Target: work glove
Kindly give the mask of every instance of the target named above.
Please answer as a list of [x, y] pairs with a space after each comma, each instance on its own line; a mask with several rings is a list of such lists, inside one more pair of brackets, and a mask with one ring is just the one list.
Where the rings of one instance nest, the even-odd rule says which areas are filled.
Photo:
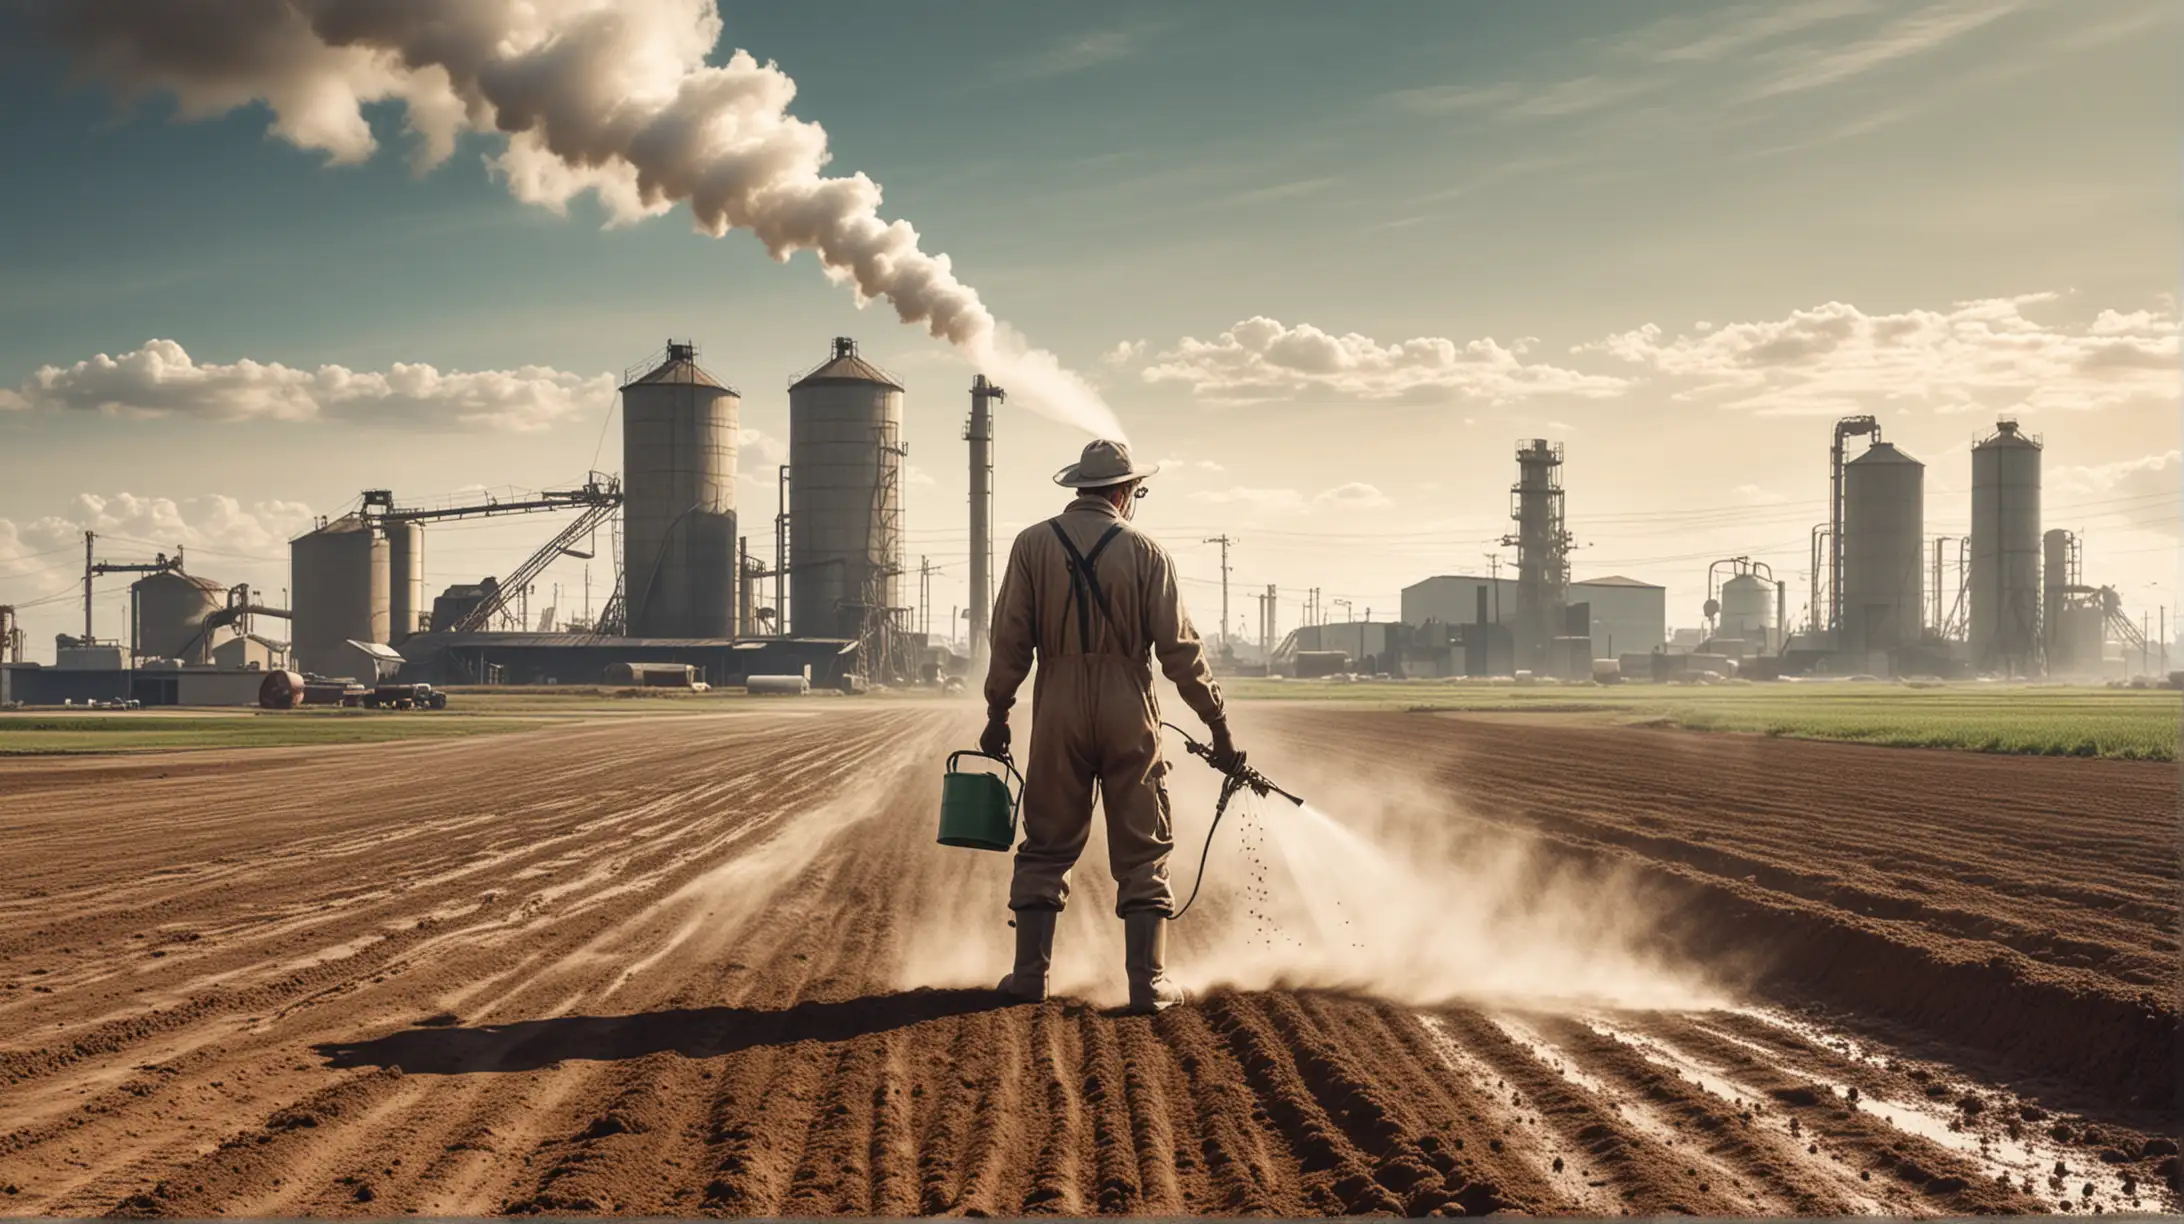
[[1245, 764], [1246, 756], [1236, 748], [1226, 720], [1210, 724], [1212, 756], [1210, 763], [1218, 770], [1225, 774], [1234, 772]]
[[979, 739], [979, 750], [986, 755], [999, 758], [1005, 761], [1010, 759], [1011, 730], [1007, 719], [990, 719]]

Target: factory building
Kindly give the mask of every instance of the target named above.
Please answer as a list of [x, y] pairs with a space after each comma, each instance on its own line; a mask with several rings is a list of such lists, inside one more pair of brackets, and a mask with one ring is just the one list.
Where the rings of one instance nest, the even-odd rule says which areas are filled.
[[[1587, 610], [1593, 658], [1613, 658], [1621, 654], [1647, 652], [1666, 642], [1665, 588], [1618, 575], [1567, 584], [1565, 589], [1565, 617], [1581, 608]], [[1460, 626], [1477, 620], [1482, 591], [1486, 598], [1487, 622], [1515, 629], [1519, 619], [1517, 579], [1466, 575], [1445, 575], [1428, 578], [1402, 589], [1401, 621], [1414, 627], [1432, 622]]]
[[216, 667], [265, 671], [278, 670], [289, 670], [289, 644], [256, 634], [243, 634], [226, 640], [214, 647], [211, 653], [211, 662]]
[[615, 678], [624, 665], [673, 664], [696, 668], [696, 678], [712, 686], [739, 685], [752, 676], [807, 675], [814, 687], [834, 688], [857, 669], [857, 642], [845, 640], [603, 637], [517, 632], [480, 632], [455, 634], [425, 633], [404, 643], [402, 679], [444, 685], [501, 684], [602, 685], [628, 682]]
[[697, 365], [695, 345], [670, 341], [662, 363], [621, 387], [624, 437], [623, 572], [628, 634], [639, 637], [728, 638], [736, 632], [737, 522], [735, 502], [740, 394]]
[[836, 338], [830, 358], [795, 381], [789, 388], [790, 442], [789, 515], [790, 623], [797, 637], [862, 640], [873, 654], [884, 654], [887, 638], [901, 615], [903, 416], [904, 387], [890, 374], [860, 357], [853, 339]]
[[259, 667], [197, 666], [170, 659], [148, 660], [133, 666], [127, 648], [114, 644], [82, 645], [78, 639], [64, 637], [57, 645], [55, 664], [0, 663], [0, 704], [17, 702], [32, 706], [88, 705], [97, 703], [134, 700], [145, 706], [245, 706], [254, 704], [267, 670]]

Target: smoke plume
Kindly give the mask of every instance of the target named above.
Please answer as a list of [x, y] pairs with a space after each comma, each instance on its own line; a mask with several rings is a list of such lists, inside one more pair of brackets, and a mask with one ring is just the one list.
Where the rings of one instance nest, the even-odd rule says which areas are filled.
[[361, 162], [377, 150], [363, 106], [386, 101], [403, 104], [421, 170], [446, 160], [464, 131], [498, 131], [507, 143], [490, 164], [517, 198], [559, 211], [575, 196], [592, 191], [615, 223], [627, 224], [687, 203], [698, 230], [717, 237], [735, 228], [753, 234], [777, 262], [811, 250], [830, 279], [849, 285], [860, 304], [885, 298], [901, 319], [951, 343], [1033, 409], [1096, 434], [1122, 436], [1113, 414], [1088, 385], [1002, 327], [944, 254], [926, 252], [908, 221], [880, 219], [881, 187], [867, 176], [827, 177], [828, 140], [821, 126], [789, 114], [796, 84], [785, 73], [739, 49], [721, 66], [705, 62], [724, 30], [712, 0], [72, 0], [45, 8], [45, 24], [85, 72], [109, 82], [124, 99], [171, 93], [184, 119], [214, 116], [261, 100], [273, 111], [272, 131], [300, 147], [325, 151], [334, 163]]

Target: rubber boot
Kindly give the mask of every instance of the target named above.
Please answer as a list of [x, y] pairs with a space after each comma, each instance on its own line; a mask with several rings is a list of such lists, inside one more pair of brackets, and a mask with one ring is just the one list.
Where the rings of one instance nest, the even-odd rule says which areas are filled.
[[1150, 1014], [1187, 1001], [1187, 994], [1164, 974], [1168, 914], [1157, 911], [1139, 911], [1125, 915], [1126, 968], [1129, 990], [1129, 1013]]
[[1047, 980], [1052, 958], [1052, 949], [1058, 910], [1048, 909], [1015, 910], [1015, 955], [1013, 971], [1000, 980], [997, 989], [1010, 997], [1027, 1002], [1043, 1002], [1047, 997]]

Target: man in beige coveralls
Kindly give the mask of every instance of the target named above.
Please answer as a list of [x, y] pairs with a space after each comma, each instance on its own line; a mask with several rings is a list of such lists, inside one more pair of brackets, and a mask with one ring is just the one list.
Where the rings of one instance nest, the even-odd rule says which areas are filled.
[[1001, 991], [1029, 1001], [1044, 1000], [1056, 920], [1068, 897], [1070, 871], [1088, 841], [1095, 782], [1104, 802], [1118, 913], [1124, 920], [1131, 1011], [1153, 1012], [1183, 1001], [1183, 993], [1164, 976], [1166, 923], [1174, 904], [1167, 868], [1173, 837], [1152, 672], [1152, 658], [1211, 732], [1217, 767], [1240, 764], [1199, 638], [1182, 609], [1170, 554], [1127, 522], [1155, 466], [1134, 464], [1125, 444], [1102, 440], [1086, 445], [1081, 460], [1054, 478], [1079, 494], [1059, 516], [1025, 529], [1015, 540], [994, 609], [983, 752], [1006, 756], [1010, 740], [1008, 714], [1036, 656], [1032, 731], [1022, 806], [1024, 839], [1017, 852], [1009, 907], [1015, 912], [1016, 947], [1013, 971], [1000, 983]]

